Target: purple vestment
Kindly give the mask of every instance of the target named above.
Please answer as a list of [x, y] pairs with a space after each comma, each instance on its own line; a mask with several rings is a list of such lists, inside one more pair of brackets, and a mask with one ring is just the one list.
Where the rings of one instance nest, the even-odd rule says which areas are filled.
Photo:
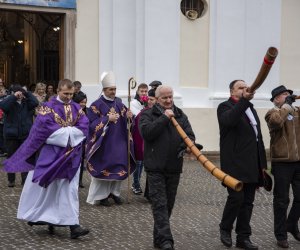
[[29, 135], [27, 139], [11, 157], [3, 162], [5, 172], [26, 172], [34, 169], [34, 173], [32, 181], [38, 183], [41, 187], [46, 187], [56, 179], [67, 179], [71, 181], [75, 175], [80, 165], [81, 154], [82, 150], [82, 143], [81, 143], [74, 147], [69, 146], [65, 147], [50, 145], [45, 143], [49, 136], [60, 128], [71, 126], [81, 130], [84, 135], [87, 136], [88, 130], [88, 120], [78, 104], [72, 101], [68, 104], [64, 104], [56, 99], [52, 98], [52, 100], [42, 105], [38, 110], [38, 114], [32, 127]]
[[[127, 109], [119, 98], [117, 98], [113, 101], [107, 100], [102, 96], [94, 102], [93, 102], [88, 110], [87, 115], [90, 121], [89, 132], [86, 147], [87, 169], [93, 177], [105, 180], [125, 180], [128, 176], [128, 140], [127, 119], [126, 115]], [[130, 143], [131, 146], [130, 159], [130, 174], [135, 170], [135, 164], [133, 154], [132, 155], [133, 150], [132, 139]], [[108, 121], [108, 113], [118, 113], [120, 116], [116, 123]]]

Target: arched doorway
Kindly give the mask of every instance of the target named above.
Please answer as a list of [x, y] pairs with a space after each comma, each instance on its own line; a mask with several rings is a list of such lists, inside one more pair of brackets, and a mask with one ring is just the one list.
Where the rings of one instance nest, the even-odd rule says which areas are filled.
[[0, 9], [0, 76], [4, 81], [8, 85], [12, 83], [19, 83], [28, 87], [36, 82], [41, 81], [47, 83], [57, 83], [64, 70], [62, 65], [64, 46], [63, 47], [64, 21], [64, 14], [58, 13], [36, 12]]

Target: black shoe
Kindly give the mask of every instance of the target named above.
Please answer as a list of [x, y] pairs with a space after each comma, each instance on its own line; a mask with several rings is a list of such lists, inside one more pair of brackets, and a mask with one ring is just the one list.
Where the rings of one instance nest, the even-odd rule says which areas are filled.
[[249, 240], [251, 239], [246, 239], [242, 241], [238, 241], [236, 242], [236, 246], [237, 248], [248, 249], [258, 249], [258, 246], [254, 244]]
[[121, 198], [112, 194], [110, 196], [114, 201], [117, 205], [119, 205], [123, 204], [123, 202]]
[[135, 195], [141, 195], [143, 192], [141, 188], [140, 187], [138, 188], [133, 188], [132, 190]]
[[232, 242], [231, 233], [232, 232], [224, 230], [220, 229], [220, 239], [223, 244], [227, 247], [231, 247], [232, 246]]
[[295, 229], [292, 229], [288, 228], [287, 232], [291, 233], [296, 240], [299, 241], [300, 241], [300, 233], [297, 227], [297, 225]]
[[160, 244], [156, 242], [153, 243], [154, 248], [159, 249], [160, 249]]
[[11, 187], [9, 188], [15, 187], [15, 182], [13, 181], [8, 183], [8, 187]]
[[111, 204], [108, 199], [109, 198], [105, 198], [105, 199], [100, 200], [100, 205], [109, 207], [110, 205], [111, 207]]
[[53, 235], [55, 231], [54, 226], [52, 225], [48, 225], [48, 228], [49, 234]]
[[71, 229], [71, 233], [70, 235], [71, 239], [75, 239], [81, 236], [87, 235], [89, 232], [89, 230], [81, 227], [82, 226], [78, 226], [76, 227]]
[[167, 250], [174, 250], [173, 243], [170, 241], [166, 241], [164, 242], [160, 245], [160, 249]]
[[277, 241], [277, 246], [279, 246], [281, 248], [289, 248], [289, 245], [287, 240], [283, 240], [281, 241]]

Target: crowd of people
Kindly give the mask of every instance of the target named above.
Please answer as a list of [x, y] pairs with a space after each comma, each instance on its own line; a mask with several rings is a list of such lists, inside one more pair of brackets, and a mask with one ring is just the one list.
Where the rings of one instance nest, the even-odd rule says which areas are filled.
[[[154, 81], [148, 85], [144, 83], [139, 84], [134, 98], [127, 107], [116, 95], [117, 85], [115, 74], [110, 71], [101, 75], [102, 92], [98, 99], [87, 108], [87, 95], [81, 91], [82, 84], [78, 81], [62, 80], [58, 83], [57, 94], [53, 84], [36, 83], [34, 93], [14, 83], [7, 92], [0, 78], [0, 154], [7, 157], [3, 164], [8, 176], [8, 187], [13, 188], [15, 184], [15, 173], [21, 172], [23, 188], [18, 209], [17, 218], [27, 221], [30, 226], [47, 225], [50, 233], [55, 233], [55, 226], [68, 226], [70, 230], [70, 237], [74, 239], [89, 234], [89, 229], [82, 227], [79, 222], [78, 187], [84, 187], [82, 180], [83, 172], [85, 168], [91, 177], [87, 202], [94, 205], [111, 206], [112, 202], [120, 206], [123, 202], [121, 195], [121, 183], [132, 174], [131, 192], [135, 195], [144, 194], [151, 204], [154, 222], [153, 231], [153, 244], [155, 248], [174, 250], [174, 242], [170, 225], [170, 219], [175, 201], [183, 165], [183, 152], [189, 154], [190, 150], [177, 132], [170, 119], [175, 117], [179, 125], [192, 141], [197, 142], [187, 115], [173, 103], [173, 89], [159, 81]], [[221, 170], [244, 183], [242, 191], [236, 191], [227, 187], [228, 196], [220, 222], [220, 240], [227, 247], [232, 247], [232, 231], [235, 223], [236, 247], [244, 249], [259, 249], [250, 239], [252, 232], [250, 224], [257, 187], [265, 186], [268, 179], [266, 153], [260, 126], [260, 121], [252, 102], [255, 92], [250, 92], [247, 84], [242, 80], [234, 80], [229, 84], [230, 98], [218, 105], [217, 114], [220, 132], [220, 154]], [[282, 85], [271, 91], [274, 107], [267, 112], [265, 119], [270, 131], [271, 140], [270, 145], [271, 171], [274, 177], [274, 232], [278, 247], [289, 248], [288, 231], [296, 240], [300, 241], [300, 235], [298, 226], [300, 211], [300, 108], [293, 105], [295, 98], [292, 91]], [[293, 204], [287, 216], [290, 185], [293, 191]], [[144, 192], [141, 183], [143, 168], [146, 173], [146, 182]]]

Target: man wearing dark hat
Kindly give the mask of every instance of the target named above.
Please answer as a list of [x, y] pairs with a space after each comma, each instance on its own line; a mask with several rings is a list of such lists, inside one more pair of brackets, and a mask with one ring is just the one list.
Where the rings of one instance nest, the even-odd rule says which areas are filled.
[[155, 89], [159, 86], [163, 84], [159, 81], [155, 80], [153, 81], [148, 85], [152, 88], [150, 89]]
[[235, 230], [236, 232], [236, 247], [246, 249], [258, 249], [258, 247], [250, 241], [251, 231], [250, 221], [252, 216], [253, 204], [257, 187], [263, 185], [263, 170], [267, 165], [265, 150], [260, 125], [260, 121], [256, 111], [250, 101], [254, 97], [254, 93], [248, 92], [248, 85], [242, 80], [234, 80], [229, 84], [230, 94], [230, 98], [222, 103], [218, 106], [217, 113], [220, 131], [220, 155], [221, 167], [224, 172], [243, 182], [244, 186], [242, 191], [238, 192], [227, 187], [228, 197], [224, 209], [220, 225], [220, 238], [222, 243], [227, 247], [232, 247], [232, 241], [231, 234], [235, 220], [236, 222]]
[[[274, 217], [274, 231], [278, 246], [282, 248], [288, 248], [289, 246], [287, 239], [287, 232], [290, 232], [296, 240], [300, 241], [300, 235], [298, 225], [300, 214], [300, 125], [300, 108], [292, 105], [295, 101], [295, 97], [292, 90], [288, 89], [282, 85], [272, 90], [272, 98], [270, 99], [274, 104], [274, 108], [268, 111], [265, 117], [270, 133], [270, 151], [272, 166], [272, 173], [274, 177], [274, 197], [273, 201]], [[289, 193], [290, 185], [292, 185], [294, 200], [288, 216], [287, 215], [287, 211], [289, 204]]]

